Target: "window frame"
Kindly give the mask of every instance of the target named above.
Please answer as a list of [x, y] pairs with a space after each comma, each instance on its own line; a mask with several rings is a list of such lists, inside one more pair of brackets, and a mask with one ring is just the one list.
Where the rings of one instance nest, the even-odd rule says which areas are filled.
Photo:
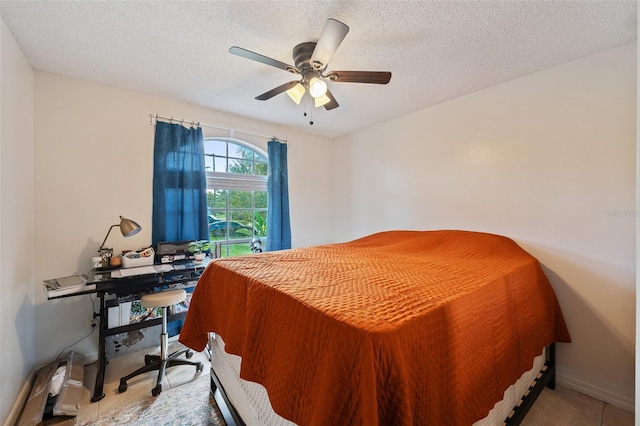
[[[210, 167], [205, 170], [207, 193], [217, 190], [228, 191], [249, 191], [266, 192], [268, 175], [245, 174], [214, 171], [209, 171]], [[246, 160], [235, 155], [230, 155], [229, 148], [230, 143], [246, 148], [263, 158], [268, 170], [268, 154], [262, 149], [248, 142], [234, 138], [213, 136], [202, 138], [205, 145], [205, 156], [213, 157], [214, 168], [216, 158], [226, 158], [227, 171], [231, 160]], [[239, 208], [230, 208], [229, 199], [227, 195], [224, 208], [208, 206], [207, 215], [215, 216], [214, 211], [219, 210], [225, 210], [227, 222], [232, 221], [231, 212], [236, 211], [250, 211], [253, 217], [250, 236], [246, 238], [236, 238], [230, 239], [230, 227], [226, 226], [226, 234], [223, 240], [215, 240], [216, 243], [220, 243], [223, 252], [221, 257], [229, 257], [230, 245], [246, 244], [248, 248], [251, 240], [256, 237], [255, 232], [255, 213], [264, 211], [266, 218], [267, 207], [255, 208], [255, 194], [251, 196], [251, 207]], [[206, 141], [217, 141], [226, 143], [224, 156], [212, 153], [207, 153], [206, 146]], [[264, 247], [266, 241], [266, 235], [259, 236]], [[252, 162], [254, 168], [256, 163], [255, 157]]]

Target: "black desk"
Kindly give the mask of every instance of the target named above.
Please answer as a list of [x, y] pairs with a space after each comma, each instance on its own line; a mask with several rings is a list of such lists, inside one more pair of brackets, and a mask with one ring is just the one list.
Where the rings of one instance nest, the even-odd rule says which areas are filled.
[[[185, 283], [197, 280], [211, 260], [207, 258], [203, 261], [171, 264], [173, 270], [162, 272], [118, 278], [112, 278], [110, 271], [93, 271], [84, 276], [87, 280], [86, 285], [61, 291], [52, 289], [51, 284], [52, 280], [46, 280], [44, 286], [49, 300], [53, 299], [88, 294], [97, 294], [100, 301], [100, 307], [98, 316], [99, 338], [97, 373], [92, 402], [96, 402], [104, 398], [103, 387], [107, 361], [106, 356], [106, 340], [108, 336], [161, 324], [161, 318], [154, 319], [112, 328], [108, 328], [107, 307], [106, 295], [114, 295], [118, 298], [164, 286], [183, 288]], [[186, 311], [168, 316], [168, 321], [183, 319], [186, 315]]]

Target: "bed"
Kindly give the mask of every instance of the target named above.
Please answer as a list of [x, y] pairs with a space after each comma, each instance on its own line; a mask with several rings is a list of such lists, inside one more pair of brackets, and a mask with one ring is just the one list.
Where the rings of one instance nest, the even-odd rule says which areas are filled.
[[470, 425], [484, 418], [505, 395], [505, 391], [534, 366], [534, 359], [555, 342], [571, 342], [557, 299], [537, 260], [507, 237], [470, 231], [385, 231], [349, 242], [214, 260], [203, 273], [194, 292], [179, 341], [200, 352], [208, 344], [210, 332], [222, 337], [225, 352], [241, 357], [240, 378], [265, 386], [272, 409], [281, 417], [300, 425], [354, 424], [433, 425]]

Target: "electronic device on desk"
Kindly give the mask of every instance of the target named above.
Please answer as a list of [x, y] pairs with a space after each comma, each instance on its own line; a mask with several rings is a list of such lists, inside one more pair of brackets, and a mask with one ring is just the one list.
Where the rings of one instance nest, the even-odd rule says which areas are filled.
[[189, 260], [193, 259], [193, 254], [188, 251], [189, 244], [194, 240], [187, 240], [189, 241], [171, 242], [159, 242], [157, 246], [157, 257], [159, 263], [171, 263], [179, 261]]

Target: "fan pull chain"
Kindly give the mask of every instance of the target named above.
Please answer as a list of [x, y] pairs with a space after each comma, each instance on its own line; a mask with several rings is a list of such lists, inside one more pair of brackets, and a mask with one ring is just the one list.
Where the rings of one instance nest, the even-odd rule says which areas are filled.
[[[313, 113], [313, 107], [311, 107], [310, 110], [309, 117], [310, 115], [310, 120], [309, 124], [311, 125], [315, 124], [313, 122], [313, 116], [312, 111]], [[304, 105], [304, 114], [303, 112], [304, 117], [307, 117], [307, 103], [305, 100]], [[311, 97], [311, 102], [313, 102], [312, 98]]]

